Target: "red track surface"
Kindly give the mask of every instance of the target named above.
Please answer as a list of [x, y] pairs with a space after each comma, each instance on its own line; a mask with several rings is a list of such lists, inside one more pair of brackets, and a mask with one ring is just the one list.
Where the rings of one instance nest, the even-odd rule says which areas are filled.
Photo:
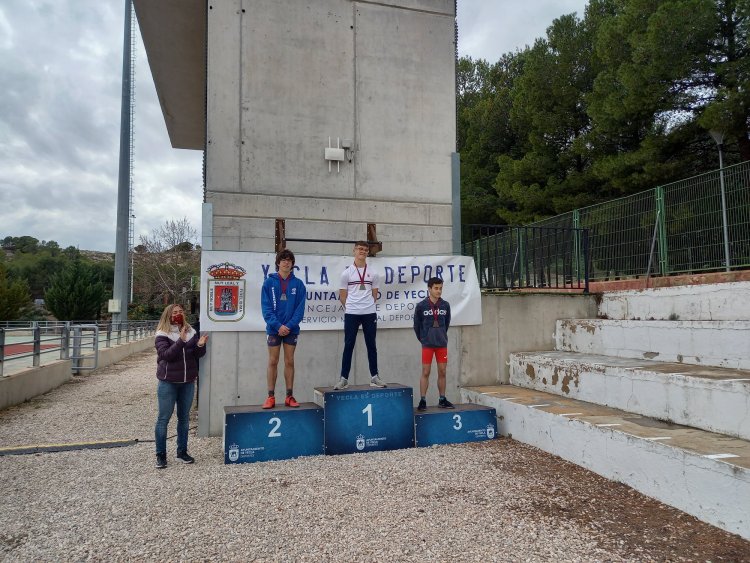
[[[5, 357], [9, 356], [33, 352], [33, 344], [6, 344], [5, 347]], [[42, 350], [56, 348], [60, 346], [56, 344], [41, 344], [40, 346]]]

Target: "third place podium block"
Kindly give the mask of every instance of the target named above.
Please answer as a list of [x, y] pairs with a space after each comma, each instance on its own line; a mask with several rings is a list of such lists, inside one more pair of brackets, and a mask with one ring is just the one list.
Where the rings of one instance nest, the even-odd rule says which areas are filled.
[[325, 453], [331, 455], [410, 448], [414, 446], [413, 405], [413, 391], [411, 387], [389, 383], [387, 388], [376, 388], [365, 385], [351, 386], [344, 390], [335, 391], [332, 387], [315, 388], [315, 401], [324, 407], [325, 425]]
[[313, 403], [301, 403], [299, 408], [291, 408], [280, 406], [266, 411], [259, 406], [225, 406], [224, 448], [225, 463], [242, 463], [288, 459], [304, 456], [324, 454], [323, 417], [323, 409]]
[[453, 444], [493, 439], [497, 434], [496, 409], [474, 404], [457, 404], [455, 409], [444, 409], [436, 407], [430, 407], [424, 411], [416, 411], [414, 418], [416, 442], [417, 448], [439, 444]]

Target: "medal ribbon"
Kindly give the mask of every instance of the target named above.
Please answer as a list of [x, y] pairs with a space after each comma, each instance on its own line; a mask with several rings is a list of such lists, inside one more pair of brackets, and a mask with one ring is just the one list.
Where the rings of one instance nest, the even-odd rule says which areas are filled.
[[438, 305], [440, 301], [440, 299], [433, 305], [432, 301], [428, 297], [428, 301], [430, 305], [432, 311], [433, 319], [433, 327], [439, 327], [438, 314]]
[[288, 286], [291, 275], [288, 276], [286, 280], [285, 280], [279, 275], [280, 282], [281, 288], [281, 294], [284, 295], [286, 294], [286, 290]]
[[360, 275], [359, 269], [356, 265], [356, 262], [354, 265], [358, 276], [360, 279], [360, 289], [365, 289], [365, 277], [367, 268], [367, 264], [366, 263], [363, 271]]

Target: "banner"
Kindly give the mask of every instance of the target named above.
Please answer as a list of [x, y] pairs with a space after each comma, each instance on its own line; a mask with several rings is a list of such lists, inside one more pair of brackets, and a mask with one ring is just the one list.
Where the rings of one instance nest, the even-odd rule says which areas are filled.
[[[470, 325], [481, 324], [481, 303], [479, 286], [472, 257], [462, 256], [446, 256], [404, 257], [368, 257], [368, 267], [377, 270], [380, 276], [380, 296], [376, 305], [379, 329], [413, 327], [413, 312], [416, 304], [427, 296], [427, 280], [434, 276], [444, 279], [442, 298], [450, 303], [452, 318], [451, 325]], [[260, 302], [262, 284], [268, 275], [275, 272], [275, 253], [268, 253], [203, 250], [201, 261], [201, 307], [200, 322], [202, 331], [265, 331]], [[338, 299], [340, 275], [353, 261], [353, 257], [308, 255], [295, 255], [294, 275], [305, 283], [307, 298], [301, 330], [343, 330], [344, 308]]]

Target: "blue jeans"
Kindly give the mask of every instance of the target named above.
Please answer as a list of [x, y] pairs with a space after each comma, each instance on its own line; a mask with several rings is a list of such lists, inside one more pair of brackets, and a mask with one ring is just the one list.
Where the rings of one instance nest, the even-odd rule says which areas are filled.
[[166, 454], [166, 445], [168, 424], [176, 405], [177, 409], [177, 452], [183, 452], [187, 451], [189, 424], [189, 413], [193, 402], [195, 387], [195, 382], [185, 383], [175, 383], [159, 380], [157, 389], [158, 409], [158, 416], [155, 429], [156, 454]]
[[344, 323], [344, 347], [342, 359], [341, 377], [348, 379], [351, 366], [353, 350], [356, 342], [357, 333], [360, 325], [362, 326], [365, 342], [367, 349], [369, 369], [372, 377], [378, 374], [376, 341], [377, 321], [377, 317], [376, 313], [362, 315], [345, 314]]

